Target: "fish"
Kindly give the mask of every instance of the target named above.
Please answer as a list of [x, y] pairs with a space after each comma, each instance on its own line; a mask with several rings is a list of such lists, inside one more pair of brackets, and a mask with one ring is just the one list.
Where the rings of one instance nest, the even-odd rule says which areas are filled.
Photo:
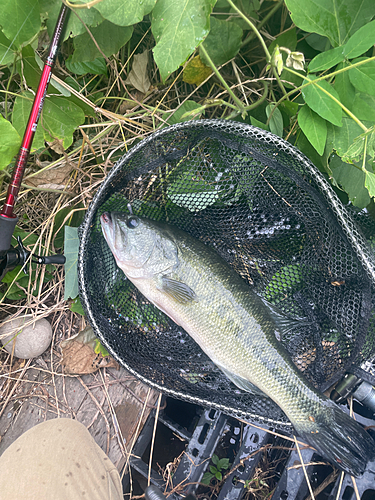
[[251, 288], [219, 255], [215, 250], [177, 227], [135, 215], [116, 212], [104, 212], [100, 217], [102, 232], [118, 266], [144, 296], [190, 335], [213, 362], [238, 387], [245, 391], [268, 396], [282, 409], [292, 424], [297, 435], [337, 467], [355, 477], [361, 476], [366, 469], [368, 461], [375, 459], [375, 442], [363, 427], [311, 384], [298, 369], [278, 338], [282, 328], [287, 326], [291, 319], [276, 310]]

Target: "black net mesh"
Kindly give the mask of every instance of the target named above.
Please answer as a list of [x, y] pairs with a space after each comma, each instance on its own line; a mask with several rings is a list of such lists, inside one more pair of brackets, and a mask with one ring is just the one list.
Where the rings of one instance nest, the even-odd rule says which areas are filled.
[[294, 362], [315, 386], [325, 388], [353, 363], [359, 364], [375, 355], [375, 320], [373, 314], [375, 268], [370, 236], [375, 235], [374, 224], [365, 214], [348, 213], [325, 180], [306, 157], [282, 139], [256, 128], [234, 122], [206, 120], [176, 125], [154, 134], [137, 145], [119, 161], [101, 187], [90, 207], [80, 232], [79, 271], [80, 295], [89, 320], [102, 343], [126, 368], [148, 383], [171, 395], [215, 407], [231, 414], [286, 427], [290, 425], [282, 411], [269, 399], [246, 393], [237, 388], [215, 367], [189, 335], [145, 299], [119, 269], [102, 235], [99, 217], [105, 211], [126, 211], [129, 201], [135, 214], [176, 225], [215, 249], [256, 291], [291, 317], [309, 318], [309, 327], [291, 329], [282, 339]]

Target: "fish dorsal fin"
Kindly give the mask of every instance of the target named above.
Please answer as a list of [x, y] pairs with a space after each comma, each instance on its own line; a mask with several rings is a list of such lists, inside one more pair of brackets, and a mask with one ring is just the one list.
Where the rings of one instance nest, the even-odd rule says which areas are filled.
[[195, 292], [186, 284], [173, 279], [167, 276], [163, 276], [161, 280], [161, 287], [164, 292], [169, 295], [174, 299], [181, 304], [186, 304], [189, 302], [194, 300], [196, 296]]
[[232, 382], [239, 388], [245, 391], [259, 396], [268, 397], [265, 393], [258, 388], [253, 384], [246, 379], [234, 373], [219, 365], [217, 365], [229, 379]]

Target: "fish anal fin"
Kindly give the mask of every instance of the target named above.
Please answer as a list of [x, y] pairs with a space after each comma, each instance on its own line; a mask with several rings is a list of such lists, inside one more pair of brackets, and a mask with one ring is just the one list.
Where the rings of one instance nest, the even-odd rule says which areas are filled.
[[219, 365], [217, 365], [223, 372], [231, 382], [232, 382], [239, 388], [245, 391], [259, 396], [268, 397], [265, 393], [258, 388], [253, 384], [246, 379], [234, 373]]
[[161, 289], [175, 300], [181, 304], [186, 304], [194, 300], [196, 296], [195, 292], [186, 284], [182, 282], [173, 279], [167, 276], [162, 276], [161, 281]]

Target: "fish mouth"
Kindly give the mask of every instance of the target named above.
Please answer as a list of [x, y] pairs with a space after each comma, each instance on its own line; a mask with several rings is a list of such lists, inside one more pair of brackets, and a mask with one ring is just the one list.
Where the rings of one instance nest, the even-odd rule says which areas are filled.
[[101, 222], [107, 224], [111, 225], [112, 223], [111, 213], [109, 212], [104, 212], [100, 217]]

